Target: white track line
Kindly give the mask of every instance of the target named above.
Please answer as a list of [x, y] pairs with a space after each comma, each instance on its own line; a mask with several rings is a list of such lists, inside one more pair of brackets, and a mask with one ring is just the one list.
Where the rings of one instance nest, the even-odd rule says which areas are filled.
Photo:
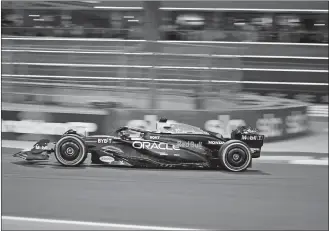
[[[250, 81], [236, 80], [238, 81], [232, 80], [213, 80], [191, 79], [179, 79], [163, 78], [165, 79], [160, 78], [156, 79], [148, 78], [141, 78], [135, 77], [137, 78], [115, 77], [104, 77], [78, 76], [65, 76], [43, 75], [24, 75], [6, 74], [2, 74], [2, 77], [35, 78], [45, 78], [52, 79], [50, 78], [61, 79], [77, 79], [100, 80], [119, 80], [146, 81], [150, 81], [154, 80], [164, 82], [195, 82], [218, 83], [235, 83], [240, 84], [262, 84], [266, 85], [270, 84], [285, 85], [295, 85], [318, 86], [328, 86], [328, 83], [323, 83], [303, 82], [285, 82], [263, 81]], [[9, 83], [13, 81], [8, 81], [2, 80], [6, 83]], [[31, 83], [33, 82], [29, 81], [25, 83]]]
[[[158, 9], [166, 11], [212, 11], [210, 12], [217, 11], [229, 11], [247, 12], [251, 11], [258, 12], [295, 12], [302, 13], [300, 12], [307, 13], [315, 13], [313, 12], [322, 13], [328, 13], [328, 10], [318, 9], [283, 9], [253, 8], [200, 8], [180, 7], [161, 7]], [[127, 7], [107, 6], [94, 6], [95, 9], [102, 9], [123, 10], [143, 10], [143, 7]]]
[[311, 160], [314, 159], [310, 156], [278, 156], [274, 155], [276, 156], [270, 156], [264, 155], [259, 158], [260, 161], [287, 161], [302, 160], [309, 161], [307, 160]]
[[154, 230], [201, 230], [199, 229], [189, 229], [185, 228], [169, 227], [153, 226], [135, 225], [121, 224], [113, 223], [91, 222], [82, 221], [64, 220], [54, 219], [32, 218], [26, 217], [6, 216], [2, 216], [2, 220], [12, 221], [19, 222], [19, 221], [24, 222], [45, 223], [52, 224], [67, 225], [88, 226], [92, 229], [92, 227], [98, 227], [118, 229], [123, 229]]
[[293, 160], [289, 161], [289, 164], [307, 165], [315, 165], [328, 166], [328, 158], [323, 158], [321, 159], [305, 160]]
[[[328, 13], [328, 10], [324, 9], [282, 9], [276, 8], [278, 9], [264, 8], [198, 8], [180, 7], [160, 7], [160, 10], [177, 11], [181, 10], [182, 11], [228, 11], [235, 12], [233, 11], [244, 12], [251, 12], [249, 11], [258, 12], [295, 12], [302, 13], [300, 12], [307, 13]], [[96, 6], [93, 8], [104, 8], [104, 6]], [[105, 9], [108, 9], [107, 5], [106, 7], [105, 5]]]
[[130, 65], [108, 64], [94, 64], [72, 63], [39, 63], [19, 62], [2, 62], [2, 65], [20, 65], [43, 66], [50, 66], [73, 67], [102, 67], [125, 68], [140, 68], [145, 69], [145, 68], [168, 69], [177, 69], [200, 70], [215, 70], [248, 71], [253, 71], [276, 72], [298, 72], [321, 73], [328, 73], [328, 70], [308, 69], [282, 69], [272, 68], [274, 69], [266, 68], [240, 68], [226, 67], [222, 68], [212, 67], [204, 67], [198, 66], [200, 67], [188, 66], [160, 66], [138, 65]]
[[281, 163], [297, 165], [311, 165], [324, 166], [328, 166], [328, 157], [323, 158], [319, 159], [316, 159], [310, 156], [261, 156], [260, 158], [255, 160], [256, 163]]

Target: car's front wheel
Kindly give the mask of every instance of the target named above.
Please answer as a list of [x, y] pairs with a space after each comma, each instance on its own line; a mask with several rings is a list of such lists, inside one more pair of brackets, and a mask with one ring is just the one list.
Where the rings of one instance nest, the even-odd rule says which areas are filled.
[[86, 160], [87, 156], [87, 151], [85, 145], [83, 141], [80, 137], [72, 135], [68, 135], [63, 137], [56, 143], [55, 148], [55, 157], [60, 164], [66, 166], [78, 166], [80, 165]]
[[222, 145], [222, 146], [219, 151], [218, 156], [221, 165], [227, 170], [235, 172], [239, 172], [244, 171], [251, 165], [252, 157], [251, 152], [249, 148], [244, 142], [237, 140], [231, 140]]

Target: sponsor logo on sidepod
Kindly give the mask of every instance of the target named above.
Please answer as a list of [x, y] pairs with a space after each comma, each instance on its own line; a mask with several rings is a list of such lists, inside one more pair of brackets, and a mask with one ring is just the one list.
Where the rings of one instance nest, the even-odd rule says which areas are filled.
[[208, 141], [208, 144], [219, 145], [220, 144], [224, 144], [224, 142], [222, 141]]
[[109, 156], [103, 156], [99, 158], [100, 160], [106, 163], [112, 163], [114, 160], [114, 158]]
[[178, 141], [177, 145], [178, 147], [187, 148], [191, 147], [192, 148], [200, 148], [202, 147], [202, 143], [200, 142], [196, 143], [192, 141], [185, 142], [183, 141]]
[[154, 139], [160, 139], [160, 136], [150, 136], [150, 139], [156, 140]]
[[173, 145], [171, 146], [173, 147], [168, 146], [170, 145], [166, 143], [156, 143], [146, 142], [138, 141], [134, 141], [132, 145], [134, 148], [139, 149], [152, 149], [169, 150], [181, 150]]
[[97, 141], [97, 143], [102, 144], [104, 144], [111, 143], [112, 139], [110, 138], [98, 138]]

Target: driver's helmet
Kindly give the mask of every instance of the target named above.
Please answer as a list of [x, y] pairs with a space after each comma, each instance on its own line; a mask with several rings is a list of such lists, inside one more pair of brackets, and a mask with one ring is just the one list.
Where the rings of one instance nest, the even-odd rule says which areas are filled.
[[156, 124], [156, 132], [163, 133], [170, 132], [171, 128], [171, 124], [167, 122], [167, 119], [163, 118], [161, 118]]

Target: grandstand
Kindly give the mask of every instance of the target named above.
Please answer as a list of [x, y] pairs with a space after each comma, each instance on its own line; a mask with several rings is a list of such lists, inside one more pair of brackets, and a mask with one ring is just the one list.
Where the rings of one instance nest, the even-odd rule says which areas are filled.
[[[147, 41], [143, 43], [123, 41], [107, 41], [107, 47], [96, 46], [93, 50], [93, 45], [88, 41], [81, 42], [78, 47], [71, 46], [67, 41], [66, 44], [71, 50], [65, 49], [52, 48], [52, 43], [48, 41], [48, 48], [31, 42], [18, 40], [5, 40], [5, 46], [15, 47], [17, 51], [30, 51], [28, 52], [6, 52], [3, 60], [4, 68], [3, 83], [5, 87], [4, 98], [14, 101], [26, 99], [26, 95], [40, 95], [34, 99], [46, 99], [53, 101], [61, 97], [61, 101], [69, 99], [70, 103], [84, 104], [85, 96], [90, 95], [89, 100], [104, 99], [109, 96], [121, 96], [122, 103], [132, 98], [128, 93], [137, 93], [146, 100], [150, 98], [152, 107], [158, 104], [155, 99], [162, 98], [164, 102], [170, 99], [184, 97], [190, 100], [202, 101], [218, 99], [226, 101], [228, 105], [233, 103], [236, 95], [241, 89], [239, 82], [242, 78], [240, 55], [241, 48], [232, 47], [156, 42], [160, 52], [150, 53], [145, 49]], [[129, 106], [134, 106], [135, 102], [130, 100]], [[60, 96], [70, 94], [69, 98]], [[197, 108], [202, 109], [202, 105], [198, 104]], [[151, 104], [143, 103], [144, 107]], [[40, 41], [42, 45], [44, 41]]]
[[[324, 1], [302, 1], [298, 3], [298, 7], [291, 1], [269, 2], [265, 1], [238, 2], [220, 1], [214, 2], [206, 1], [189, 3], [187, 8], [185, 3], [177, 1], [163, 1], [160, 6], [161, 22], [161, 39], [166, 40], [245, 41], [328, 43], [328, 4]], [[3, 34], [14, 35], [81, 37], [143, 39], [143, 27], [144, 23], [142, 1], [103, 1], [75, 1], [57, 2], [53, 1], [39, 2], [3, 2], [2, 7], [2, 20]]]
[[[296, 10], [290, 2], [273, 5], [269, 3], [251, 3], [247, 6], [233, 2], [223, 2], [217, 3], [207, 2], [189, 4], [189, 8], [185, 8], [178, 2], [162, 2], [160, 8], [161, 16], [160, 25], [176, 23], [176, 19], [183, 14], [196, 14], [203, 23], [193, 21], [195, 27], [176, 27], [175, 32], [183, 36], [176, 41], [165, 40], [154, 42], [157, 38], [144, 38], [151, 33], [143, 32], [142, 2], [49, 2], [15, 2], [2, 4], [3, 21], [6, 25], [3, 31], [2, 47], [3, 53], [3, 79], [5, 99], [17, 101], [27, 100], [42, 102], [46, 101], [67, 103], [68, 95], [71, 103], [86, 102], [81, 98], [88, 100], [102, 100], [109, 96], [127, 102], [122, 96], [128, 92], [135, 93], [127, 98], [142, 97], [141, 107], [155, 107], [155, 96], [164, 97], [161, 102], [187, 100], [192, 108], [207, 108], [208, 104], [203, 102], [204, 97], [209, 101], [219, 96], [227, 102], [234, 102], [234, 95], [242, 90], [247, 90], [264, 94], [283, 93], [292, 98], [305, 99], [305, 95], [315, 96], [317, 102], [327, 103], [327, 78], [327, 30], [322, 30], [328, 27], [328, 7], [321, 2], [301, 2]], [[238, 26], [244, 23], [259, 23], [255, 34]], [[295, 31], [282, 31], [277, 24], [280, 17], [290, 23], [283, 28], [294, 28]], [[226, 34], [218, 41], [194, 41], [197, 40], [218, 40], [205, 34], [209, 33], [216, 34]], [[300, 30], [306, 21], [309, 26], [306, 31]], [[160, 38], [164, 36], [163, 30], [159, 30]], [[129, 27], [127, 22], [135, 23], [133, 27]], [[295, 43], [309, 41], [307, 45]], [[310, 73], [314, 81], [309, 84]], [[306, 35], [307, 40], [301, 40], [302, 35]], [[142, 32], [137, 37], [136, 31]], [[13, 38], [5, 37], [14, 34]], [[125, 36], [124, 31], [130, 32]], [[243, 36], [247, 33], [252, 36]], [[261, 26], [260, 22], [267, 24]]]

